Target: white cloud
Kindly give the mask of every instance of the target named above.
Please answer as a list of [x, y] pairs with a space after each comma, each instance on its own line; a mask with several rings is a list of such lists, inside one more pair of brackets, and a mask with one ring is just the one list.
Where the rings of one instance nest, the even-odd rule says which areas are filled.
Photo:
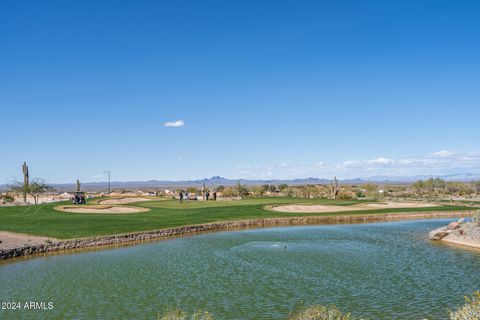
[[373, 165], [380, 165], [393, 164], [394, 162], [394, 160], [382, 157], [381, 157], [367, 161], [368, 164]]
[[283, 178], [288, 179], [306, 177], [314, 177], [327, 178], [335, 176], [342, 178], [351, 178], [377, 176], [404, 176], [427, 175], [442, 175], [468, 173], [480, 174], [480, 152], [470, 153], [456, 153], [444, 150], [433, 153], [401, 158], [390, 158], [383, 156], [371, 159], [361, 160], [348, 160], [336, 163], [331, 163], [320, 161], [312, 163], [297, 164], [293, 163], [261, 164], [243, 165], [237, 173], [243, 177], [247, 178], [249, 176]]
[[175, 120], [177, 121], [167, 122], [163, 125], [166, 127], [181, 127], [185, 125], [185, 124], [183, 120]]
[[93, 175], [92, 178], [94, 179], [98, 179], [103, 177], [103, 175], [101, 174], [95, 174], [97, 175]]
[[450, 151], [444, 150], [443, 150], [430, 154], [434, 157], [438, 157], [443, 158], [449, 157], [454, 155], [454, 153]]

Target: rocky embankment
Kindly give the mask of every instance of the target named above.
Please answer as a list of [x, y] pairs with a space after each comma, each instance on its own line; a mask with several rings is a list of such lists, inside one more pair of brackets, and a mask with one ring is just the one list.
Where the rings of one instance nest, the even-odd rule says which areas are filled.
[[331, 216], [308, 216], [277, 218], [271, 218], [226, 222], [217, 222], [198, 225], [186, 226], [150, 231], [94, 237], [64, 240], [46, 240], [44, 244], [30, 245], [7, 249], [0, 249], [0, 260], [35, 254], [42, 254], [93, 247], [113, 245], [173, 237], [204, 232], [223, 230], [273, 226], [288, 225], [304, 225], [346, 223], [362, 223], [380, 221], [392, 221], [399, 220], [446, 217], [452, 217], [472, 216], [474, 211], [444, 212], [416, 212], [402, 213], [341, 215]]
[[443, 241], [449, 243], [471, 247], [480, 248], [480, 214], [477, 213], [472, 222], [465, 222], [465, 219], [462, 218], [455, 222], [452, 222], [447, 226], [439, 228], [430, 232], [429, 236], [431, 240], [439, 241]]

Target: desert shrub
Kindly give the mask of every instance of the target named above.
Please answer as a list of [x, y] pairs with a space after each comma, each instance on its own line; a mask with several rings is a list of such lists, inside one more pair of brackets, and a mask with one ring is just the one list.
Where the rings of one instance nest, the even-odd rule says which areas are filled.
[[349, 314], [342, 314], [341, 311], [334, 306], [328, 306], [314, 305], [307, 307], [303, 307], [298, 310], [289, 316], [288, 320], [353, 320]]
[[347, 192], [340, 192], [340, 193], [337, 197], [337, 199], [344, 200], [349, 200], [356, 199], [354, 198], [356, 197], [351, 194]]
[[235, 197], [239, 196], [238, 190], [232, 187], [226, 187], [222, 192], [223, 197]]
[[10, 203], [14, 201], [14, 197], [13, 196], [9, 194], [4, 194], [6, 195], [0, 195], [0, 201], [7, 203]]
[[362, 190], [358, 190], [356, 193], [356, 197], [359, 198], [365, 198], [365, 195]]
[[450, 312], [449, 319], [452, 320], [467, 320], [480, 319], [480, 292], [476, 291], [471, 298], [465, 297], [466, 303], [461, 307], [457, 310], [453, 312]]
[[165, 312], [163, 316], [157, 318], [160, 320], [214, 320], [213, 316], [212, 315], [205, 311], [199, 310], [195, 311], [193, 314], [189, 315], [181, 310], [177, 308], [175, 309], [169, 309]]

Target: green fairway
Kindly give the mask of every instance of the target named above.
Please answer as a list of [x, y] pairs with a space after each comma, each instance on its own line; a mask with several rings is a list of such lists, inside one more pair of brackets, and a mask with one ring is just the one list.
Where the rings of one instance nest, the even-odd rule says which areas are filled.
[[338, 205], [346, 206], [362, 202], [351, 200], [335, 200], [321, 199], [311, 200], [291, 198], [261, 198], [233, 201], [191, 201], [181, 204], [176, 200], [166, 200], [128, 204], [128, 206], [138, 206], [150, 208], [148, 212], [125, 214], [92, 214], [70, 213], [57, 211], [53, 207], [64, 203], [47, 204], [31, 206], [0, 207], [0, 230], [25, 233], [67, 239], [72, 238], [113, 234], [160, 229], [164, 228], [220, 221], [229, 221], [247, 219], [297, 216], [371, 214], [394, 212], [471, 210], [472, 208], [457, 206], [443, 206], [420, 208], [383, 209], [325, 213], [298, 213], [276, 212], [265, 209], [265, 205], [300, 203]]

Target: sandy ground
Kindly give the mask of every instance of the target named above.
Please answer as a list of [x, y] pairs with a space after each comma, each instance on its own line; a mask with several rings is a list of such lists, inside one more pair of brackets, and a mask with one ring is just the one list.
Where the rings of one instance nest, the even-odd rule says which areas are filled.
[[0, 250], [19, 248], [26, 246], [45, 244], [47, 240], [54, 242], [57, 240], [53, 238], [42, 237], [25, 234], [4, 231], [0, 231]]
[[434, 203], [416, 202], [387, 202], [385, 203], [375, 203], [352, 205], [348, 206], [328, 205], [286, 205], [276, 206], [272, 207], [272, 210], [282, 212], [314, 213], [329, 212], [358, 211], [357, 210], [383, 209], [406, 208], [411, 208], [432, 207], [438, 205]]
[[122, 206], [98, 205], [81, 205], [79, 206], [63, 206], [55, 207], [55, 209], [62, 211], [76, 213], [90, 213], [113, 214], [119, 214], [132, 213], [145, 212], [150, 210], [147, 208], [134, 207]]
[[116, 198], [101, 200], [97, 202], [100, 204], [111, 205], [122, 204], [126, 204], [139, 202], [150, 201], [156, 201], [159, 199], [157, 198], [145, 198], [129, 197], [125, 197], [123, 198]]

